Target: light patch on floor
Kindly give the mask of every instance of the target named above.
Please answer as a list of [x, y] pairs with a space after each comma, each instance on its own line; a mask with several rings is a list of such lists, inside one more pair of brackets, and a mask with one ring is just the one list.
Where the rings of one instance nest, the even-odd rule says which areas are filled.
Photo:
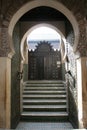
[[73, 129], [72, 125], [69, 123], [36, 123], [26, 122], [28, 123], [24, 122], [20, 122], [17, 127], [16, 130], [60, 130], [61, 129], [62, 130]]

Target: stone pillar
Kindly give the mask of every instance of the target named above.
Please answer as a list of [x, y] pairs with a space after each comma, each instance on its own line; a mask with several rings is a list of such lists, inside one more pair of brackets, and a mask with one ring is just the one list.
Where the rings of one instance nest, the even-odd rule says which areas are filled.
[[11, 59], [7, 57], [0, 57], [0, 128], [8, 128], [9, 130], [10, 126], [10, 121], [11, 107], [10, 109], [11, 105]]
[[77, 61], [77, 85], [78, 91], [77, 89], [78, 97], [78, 119], [79, 123], [78, 121], [79, 125], [79, 128], [87, 128], [87, 57], [81, 57], [83, 58], [78, 58]]

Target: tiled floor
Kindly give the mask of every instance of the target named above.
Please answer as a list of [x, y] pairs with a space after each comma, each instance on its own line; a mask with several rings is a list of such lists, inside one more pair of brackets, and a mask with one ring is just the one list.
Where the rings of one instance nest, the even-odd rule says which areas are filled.
[[24, 122], [20, 122], [16, 129], [17, 130], [62, 130], [73, 129], [72, 125], [69, 123], [38, 123]]

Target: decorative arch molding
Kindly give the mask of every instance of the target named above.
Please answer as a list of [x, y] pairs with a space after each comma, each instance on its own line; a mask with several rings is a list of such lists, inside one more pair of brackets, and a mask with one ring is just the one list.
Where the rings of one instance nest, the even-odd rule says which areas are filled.
[[[75, 36], [74, 45], [73, 47], [75, 51], [76, 49], [78, 44], [79, 36], [79, 29], [78, 24], [75, 17], [74, 18], [73, 12], [70, 12], [68, 8], [65, 7], [62, 3], [61, 1], [61, 3], [55, 0], [54, 2], [54, 0], [50, 0], [50, 2], [49, 4], [49, 0], [45, 0], [45, 1], [40, 0], [36, 1], [37, 0], [32, 0], [28, 2], [27, 2], [23, 0], [22, 0], [18, 2], [18, 5], [15, 1], [14, 6], [12, 5], [10, 9], [8, 11], [6, 16], [6, 20], [4, 22], [3, 20], [3, 25], [8, 27], [8, 34], [10, 37], [11, 39], [13, 31], [15, 25], [21, 16], [23, 15], [28, 11], [36, 7], [42, 6], [46, 6], [51, 7], [59, 11], [65, 15], [68, 19], [72, 25], [73, 27], [74, 32]], [[14, 52], [14, 49], [11, 41], [10, 47], [13, 52]]]
[[[66, 41], [65, 37], [61, 31], [59, 30], [57, 30], [59, 29], [54, 26], [50, 24], [44, 23], [40, 23], [42, 24], [38, 24], [32, 27], [26, 32], [22, 38], [21, 43], [20, 49], [22, 60], [23, 63], [25, 61], [24, 52], [24, 45], [26, 42], [25, 41], [28, 35], [35, 29], [43, 26], [51, 28], [56, 31], [56, 32], [60, 34], [62, 41], [66, 47]], [[64, 58], [66, 54], [66, 53], [65, 51], [64, 54]]]

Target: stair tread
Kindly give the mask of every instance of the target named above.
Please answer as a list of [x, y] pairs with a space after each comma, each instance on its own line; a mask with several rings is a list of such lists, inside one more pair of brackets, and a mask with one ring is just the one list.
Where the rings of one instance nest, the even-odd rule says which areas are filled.
[[65, 87], [40, 87], [42, 86], [38, 87], [40, 86], [36, 87], [32, 87], [28, 86], [23, 88], [25, 89], [23, 90], [27, 89], [25, 90], [29, 89], [32, 90], [33, 89], [38, 90], [38, 89], [42, 90], [46, 89], [47, 90], [66, 90]]
[[33, 94], [35, 95], [32, 94], [30, 95], [23, 95], [23, 97], [66, 97], [66, 95], [62, 94], [64, 95], [47, 95], [43, 94], [45, 95], [41, 95]]
[[21, 115], [24, 116], [57, 116], [55, 117], [60, 116], [68, 116], [68, 113], [66, 112], [22, 112]]
[[23, 82], [25, 83], [64, 83], [64, 81], [60, 80], [30, 80], [28, 81]]
[[34, 108], [32, 109], [37, 108], [67, 108], [67, 106], [65, 105], [23, 105], [23, 108]]
[[29, 100], [23, 99], [23, 102], [57, 102], [55, 103], [60, 102], [66, 102], [66, 100], [60, 99], [62, 100], [58, 99], [53, 100], [51, 99], [44, 99], [46, 100], [42, 99], [29, 99], [31, 100], [27, 99]]
[[25, 89], [23, 93], [66, 93], [66, 91], [28, 91], [26, 90], [25, 92]]
[[36, 80], [32, 81], [29, 81], [24, 83], [24, 85], [22, 95], [22, 109], [21, 118], [24, 120], [32, 120], [30, 119], [38, 121], [38, 120], [42, 121], [41, 120], [47, 121], [54, 120], [58, 121], [59, 119], [59, 121], [63, 120], [64, 121], [68, 119], [67, 106], [67, 100], [66, 96], [67, 98], [66, 88], [64, 84], [64, 82], [55, 80], [56, 81], [52, 80], [53, 81], [43, 80], [45, 81], [40, 80], [39, 82]]
[[34, 84], [26, 84], [23, 86], [28, 87], [38, 87], [36, 86], [41, 87], [64, 87], [64, 84], [36, 84], [32, 83]]

